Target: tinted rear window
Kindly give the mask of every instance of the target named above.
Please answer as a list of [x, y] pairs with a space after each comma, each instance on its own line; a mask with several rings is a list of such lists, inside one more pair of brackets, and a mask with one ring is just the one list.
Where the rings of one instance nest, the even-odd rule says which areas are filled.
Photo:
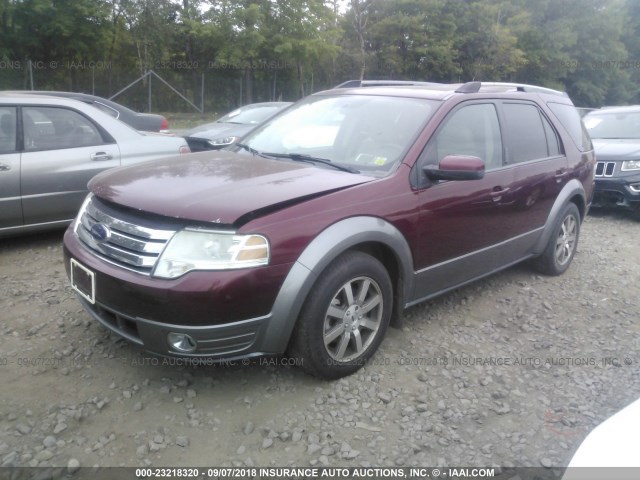
[[508, 132], [509, 146], [509, 154], [507, 160], [508, 163], [518, 163], [536, 159], [544, 158], [548, 156], [548, 149], [546, 136], [540, 114], [537, 107], [527, 104], [519, 104], [505, 103], [503, 107], [506, 120], [506, 128]]
[[570, 105], [548, 102], [549, 107], [565, 128], [575, 143], [578, 148], [582, 151], [592, 150], [593, 148], [590, 138], [581, 120], [581, 118], [578, 112], [574, 106]]

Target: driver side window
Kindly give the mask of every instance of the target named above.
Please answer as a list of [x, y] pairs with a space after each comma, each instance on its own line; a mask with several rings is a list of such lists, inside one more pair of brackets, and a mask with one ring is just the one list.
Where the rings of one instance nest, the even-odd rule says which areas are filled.
[[421, 167], [427, 165], [438, 165], [441, 160], [448, 155], [467, 155], [481, 158], [485, 163], [485, 167], [487, 171], [501, 167], [503, 163], [503, 156], [502, 141], [496, 109], [493, 103], [467, 105], [454, 111], [445, 121], [443, 125], [429, 141], [422, 155], [421, 162]]

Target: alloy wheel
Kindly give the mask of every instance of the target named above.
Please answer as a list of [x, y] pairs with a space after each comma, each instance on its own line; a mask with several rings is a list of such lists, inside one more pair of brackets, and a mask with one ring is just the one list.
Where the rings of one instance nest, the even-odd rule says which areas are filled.
[[380, 286], [371, 277], [357, 277], [345, 283], [335, 294], [325, 315], [323, 330], [323, 338], [325, 347], [331, 358], [338, 362], [347, 362], [355, 360], [364, 354], [374, 340], [382, 322], [384, 307], [384, 301]]

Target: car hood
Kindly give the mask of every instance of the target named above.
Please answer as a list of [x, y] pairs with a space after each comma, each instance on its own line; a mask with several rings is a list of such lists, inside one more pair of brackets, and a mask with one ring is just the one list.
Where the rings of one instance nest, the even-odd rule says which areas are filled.
[[372, 177], [316, 167], [306, 164], [250, 156], [224, 151], [195, 153], [106, 171], [93, 178], [89, 184], [89, 189], [100, 198], [138, 210], [170, 217], [226, 224], [240, 224], [239, 219], [247, 214], [272, 210], [313, 197], [374, 180]]
[[593, 143], [597, 160], [633, 160], [640, 159], [640, 139], [593, 139]]
[[240, 137], [242, 136], [257, 126], [258, 125], [245, 124], [219, 123], [209, 124], [206, 128], [200, 127], [187, 132], [186, 136], [206, 139], [211, 140], [228, 137], [229, 136], [236, 136]]

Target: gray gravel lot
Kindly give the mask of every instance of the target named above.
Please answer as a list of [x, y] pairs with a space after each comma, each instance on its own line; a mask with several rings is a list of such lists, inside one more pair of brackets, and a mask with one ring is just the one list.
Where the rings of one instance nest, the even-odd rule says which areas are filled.
[[390, 330], [377, 356], [358, 374], [332, 383], [308, 377], [292, 365], [297, 359], [269, 360], [248, 365], [191, 367], [153, 357], [107, 333], [83, 311], [68, 284], [62, 263], [61, 232], [0, 240], [0, 378], [3, 400], [0, 406], [0, 465], [5, 466], [263, 466], [566, 466], [578, 445], [594, 426], [640, 396], [640, 223], [621, 212], [597, 212], [586, 219], [575, 263], [564, 276], [551, 278], [536, 275], [524, 264], [407, 311], [405, 327]]

